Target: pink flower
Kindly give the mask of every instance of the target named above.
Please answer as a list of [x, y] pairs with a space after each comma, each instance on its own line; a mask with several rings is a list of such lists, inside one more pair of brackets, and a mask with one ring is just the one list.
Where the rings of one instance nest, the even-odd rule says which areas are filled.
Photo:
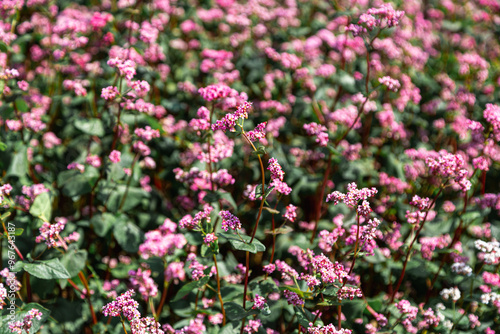
[[109, 158], [112, 163], [117, 163], [121, 161], [121, 152], [116, 150], [114, 150], [109, 154]]
[[286, 211], [284, 215], [285, 219], [289, 220], [290, 222], [294, 222], [297, 216], [296, 211], [297, 207], [291, 204], [286, 207]]
[[289, 304], [291, 304], [295, 306], [300, 306], [304, 304], [304, 300], [299, 297], [298, 294], [289, 290], [284, 290], [283, 292], [284, 296], [287, 300]]
[[238, 230], [242, 228], [241, 223], [239, 219], [228, 211], [227, 210], [223, 210], [219, 212], [219, 214], [222, 219], [221, 228], [225, 231], [227, 232], [230, 228], [233, 230]]
[[214, 233], [211, 233], [207, 234], [204, 238], [204, 240], [205, 244], [210, 245], [210, 244], [218, 239], [215, 235]]
[[254, 306], [253, 304], [252, 309], [263, 309], [265, 305], [266, 301], [267, 300], [263, 297], [256, 294], [255, 297], [254, 302]]
[[101, 160], [99, 156], [95, 155], [88, 155], [86, 159], [86, 163], [96, 168], [99, 168], [101, 165]]
[[112, 100], [114, 99], [120, 94], [116, 86], [109, 86], [107, 87], [102, 89], [101, 96], [103, 98], [106, 100]]

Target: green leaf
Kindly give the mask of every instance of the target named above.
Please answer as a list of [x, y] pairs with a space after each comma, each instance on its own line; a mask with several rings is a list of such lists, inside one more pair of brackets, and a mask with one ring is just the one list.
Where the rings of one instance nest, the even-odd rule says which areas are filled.
[[6, 43], [2, 42], [0, 42], [0, 51], [6, 53], [9, 49], [8, 45]]
[[7, 174], [8, 176], [12, 175], [13, 176], [23, 177], [23, 176], [27, 175], [28, 171], [27, 150], [26, 146], [22, 146], [16, 153], [14, 153], [8, 169]]
[[102, 196], [105, 201], [109, 194], [109, 199], [107, 207], [110, 212], [117, 212], [120, 208], [123, 198], [126, 192], [127, 196], [120, 211], [126, 212], [132, 209], [141, 203], [144, 198], [149, 197], [149, 193], [145, 192], [142, 188], [136, 187], [129, 187], [128, 193], [125, 185], [120, 185], [115, 188], [107, 188], [101, 192], [98, 196]]
[[259, 155], [263, 156], [264, 155], [267, 153], [266, 148], [263, 146], [259, 146], [257, 150], [252, 152], [252, 154]]
[[209, 277], [208, 276], [204, 276], [204, 277], [197, 281], [193, 281], [186, 284], [178, 291], [175, 297], [170, 301], [174, 302], [177, 301], [181, 299], [196, 289], [200, 289], [202, 287], [209, 281]]
[[205, 202], [212, 203], [216, 202], [222, 199], [225, 200], [235, 209], [237, 208], [236, 201], [235, 203], [234, 199], [230, 193], [226, 192], [222, 192], [216, 191], [218, 192], [209, 192], [205, 195], [203, 199]]
[[106, 212], [101, 215], [95, 215], [91, 220], [92, 225], [94, 229], [94, 232], [100, 237], [104, 237], [114, 225], [117, 219], [114, 215]]
[[81, 250], [71, 249], [61, 258], [61, 262], [67, 270], [71, 277], [75, 277], [80, 271], [84, 269], [87, 259], [87, 250]]
[[309, 327], [309, 323], [310, 323], [314, 320], [315, 316], [305, 308], [294, 307], [294, 308], [296, 312], [297, 319], [301, 325], [307, 328]]
[[337, 76], [338, 84], [342, 86], [346, 91], [350, 93], [354, 93], [356, 91], [355, 84], [355, 80], [353, 76], [344, 71], [340, 70]]
[[7, 147], [7, 143], [6, 145], [5, 143], [0, 141], [0, 151], [5, 151]]
[[252, 253], [262, 252], [266, 250], [266, 248], [261, 242], [254, 238], [254, 240], [250, 244], [251, 236], [241, 235], [239, 236], [235, 234], [229, 233], [220, 233], [219, 235], [227, 239], [235, 249], [239, 250], [248, 251]]
[[231, 323], [227, 323], [224, 327], [223, 326], [219, 332], [219, 334], [232, 334], [236, 333], [237, 325], [236, 326]]
[[206, 257], [211, 256], [214, 254], [210, 246], [209, 246], [204, 243], [201, 245], [201, 249], [200, 253], [202, 257]]
[[[67, 279], [72, 278], [68, 272], [64, 266], [63, 266], [58, 258], [50, 259], [51, 260], [28, 262], [24, 261], [15, 263], [17, 268], [20, 267], [33, 276], [42, 279]], [[20, 263], [20, 265], [16, 264]]]
[[9, 235], [20, 236], [23, 234], [24, 230], [23, 228], [15, 228], [15, 232], [13, 233], [9, 233]]
[[75, 127], [79, 130], [86, 134], [94, 136], [102, 137], [105, 134], [104, 127], [101, 120], [96, 118], [91, 118], [93, 119], [79, 119], [75, 121]]
[[279, 290], [276, 284], [272, 278], [270, 277], [264, 280], [264, 276], [261, 276], [254, 279], [249, 283], [252, 293], [257, 294], [261, 295], [259, 296], [264, 296], [270, 293], [274, 293], [279, 292]]
[[235, 321], [240, 320], [250, 315], [258, 314], [260, 312], [257, 310], [251, 310], [247, 311], [241, 306], [233, 302], [226, 302], [228, 303], [224, 303], [224, 308], [226, 312], [226, 317], [231, 321]]
[[17, 110], [21, 112], [27, 112], [28, 110], [28, 106], [26, 102], [21, 98], [17, 98], [15, 101], [15, 105]]
[[48, 192], [44, 192], [36, 197], [32, 205], [31, 206], [29, 211], [33, 216], [38, 217], [44, 220], [49, 221], [50, 221], [52, 214], [52, 202], [51, 197]]
[[139, 247], [143, 240], [143, 231], [136, 225], [132, 222], [123, 220], [117, 222], [114, 226], [113, 232], [116, 239], [118, 243], [124, 250], [128, 252], [133, 253], [137, 252]]
[[65, 196], [71, 197], [76, 196], [83, 195], [91, 192], [92, 188], [88, 178], [84, 175], [77, 172], [78, 174], [66, 180], [63, 185], [62, 192]]

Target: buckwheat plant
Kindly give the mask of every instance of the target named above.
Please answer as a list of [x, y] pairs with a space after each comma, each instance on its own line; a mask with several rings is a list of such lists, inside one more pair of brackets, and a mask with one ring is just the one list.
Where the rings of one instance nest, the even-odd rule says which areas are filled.
[[0, 318], [3, 332], [23, 333], [269, 333], [488, 333], [500, 332], [500, 172], [499, 37], [500, 4], [492, 0], [326, 1], [147, 0], [76, 1], [62, 0], [5, 0], [0, 2]]

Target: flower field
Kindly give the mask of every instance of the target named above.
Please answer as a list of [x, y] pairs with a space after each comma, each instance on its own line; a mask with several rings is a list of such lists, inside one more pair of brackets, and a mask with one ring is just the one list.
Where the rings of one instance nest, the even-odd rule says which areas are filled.
[[362, 333], [500, 333], [500, 29], [500, 2], [496, 0], [330, 0], [1, 0], [0, 13], [0, 333], [216, 334], [279, 333], [337, 334]]

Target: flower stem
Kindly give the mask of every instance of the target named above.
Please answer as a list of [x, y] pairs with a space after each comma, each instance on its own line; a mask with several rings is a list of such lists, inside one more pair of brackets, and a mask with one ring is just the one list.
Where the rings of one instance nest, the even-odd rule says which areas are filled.
[[393, 290], [392, 296], [391, 296], [389, 304], [392, 304], [394, 300], [395, 296], [399, 289], [405, 274], [406, 267], [410, 256], [412, 251], [412, 248], [414, 244], [425, 224], [429, 212], [437, 200], [448, 181], [446, 181], [440, 188], [436, 196], [435, 197], [427, 210], [423, 220], [420, 226], [414, 236], [411, 242], [408, 250], [406, 256], [402, 271], [395, 288]]
[[221, 308], [221, 310], [223, 317], [223, 327], [226, 323], [226, 314], [225, 312], [223, 300], [221, 294], [220, 279], [217, 261], [216, 259], [216, 255], [214, 253], [213, 258], [216, 270], [217, 290], [217, 294]]

